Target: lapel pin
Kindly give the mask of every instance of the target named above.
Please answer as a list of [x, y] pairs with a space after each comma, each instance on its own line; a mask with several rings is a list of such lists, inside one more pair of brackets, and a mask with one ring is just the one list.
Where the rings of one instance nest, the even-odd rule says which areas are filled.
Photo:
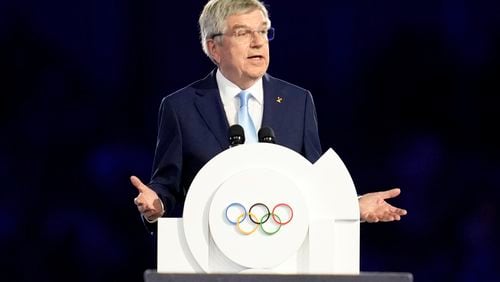
[[282, 103], [283, 99], [283, 98], [278, 96], [276, 99], [277, 104], [278, 103]]

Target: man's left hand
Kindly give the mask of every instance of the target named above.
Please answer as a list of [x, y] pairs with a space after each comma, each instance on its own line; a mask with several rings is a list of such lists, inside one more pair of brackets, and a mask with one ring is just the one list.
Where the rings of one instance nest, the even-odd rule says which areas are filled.
[[401, 217], [407, 214], [406, 210], [395, 207], [386, 202], [386, 200], [398, 196], [401, 192], [400, 188], [395, 188], [390, 190], [379, 192], [370, 193], [363, 195], [359, 199], [360, 215], [361, 221], [372, 222], [387, 222], [401, 219]]

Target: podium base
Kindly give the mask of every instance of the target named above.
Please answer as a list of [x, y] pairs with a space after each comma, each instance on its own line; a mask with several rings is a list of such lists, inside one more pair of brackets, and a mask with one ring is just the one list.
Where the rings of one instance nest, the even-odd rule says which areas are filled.
[[413, 282], [413, 277], [411, 273], [391, 272], [361, 272], [360, 275], [283, 275], [253, 274], [178, 274], [159, 273], [155, 270], [146, 270], [144, 274], [144, 281], [147, 282], [217, 282], [260, 282], [264, 281], [275, 282], [357, 282]]

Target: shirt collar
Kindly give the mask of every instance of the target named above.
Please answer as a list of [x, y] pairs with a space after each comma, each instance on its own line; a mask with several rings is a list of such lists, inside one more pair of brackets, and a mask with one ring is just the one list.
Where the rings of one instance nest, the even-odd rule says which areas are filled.
[[219, 91], [221, 96], [227, 98], [234, 98], [243, 90], [250, 92], [254, 98], [259, 104], [263, 105], [263, 85], [262, 78], [259, 78], [252, 86], [247, 89], [241, 89], [235, 84], [229, 80], [221, 73], [218, 68], [216, 74], [216, 79], [218, 86]]

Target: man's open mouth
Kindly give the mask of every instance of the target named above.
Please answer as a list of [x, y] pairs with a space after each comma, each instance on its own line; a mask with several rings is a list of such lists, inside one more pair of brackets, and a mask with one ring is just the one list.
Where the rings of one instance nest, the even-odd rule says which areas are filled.
[[255, 55], [247, 57], [249, 59], [263, 59], [263, 56], [259, 55]]

